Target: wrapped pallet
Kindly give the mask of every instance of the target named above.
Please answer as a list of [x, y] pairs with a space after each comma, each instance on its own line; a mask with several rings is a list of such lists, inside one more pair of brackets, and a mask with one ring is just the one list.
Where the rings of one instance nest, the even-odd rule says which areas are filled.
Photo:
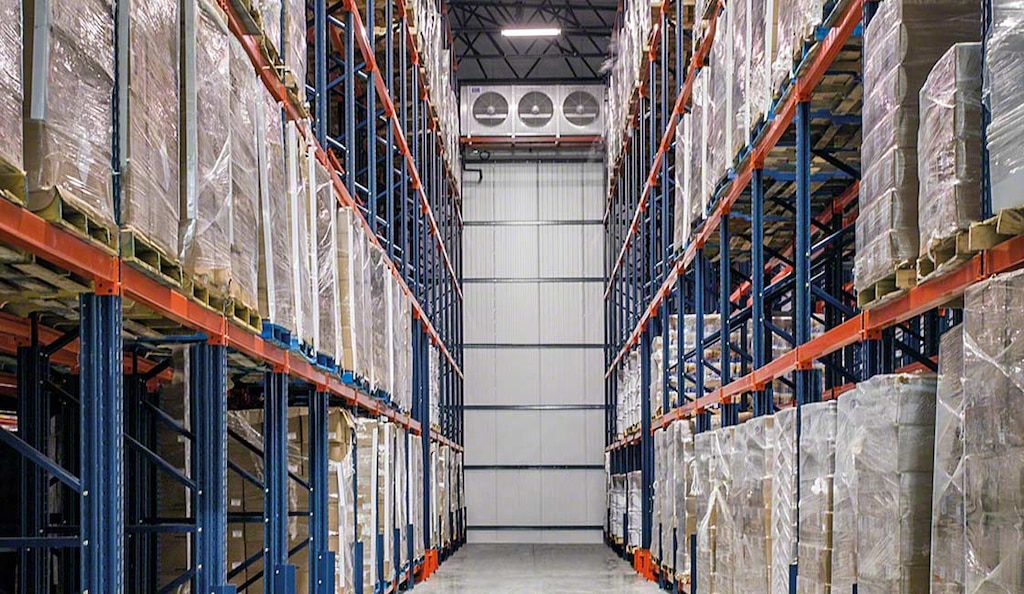
[[1021, 313], [1024, 309], [1024, 273], [1020, 271], [994, 277], [969, 289], [965, 294], [963, 414], [964, 458], [963, 463], [965, 526], [965, 587], [967, 593], [1024, 592], [1024, 553], [1020, 533], [1024, 511], [1024, 416], [1020, 405], [1024, 394], [1021, 362], [1024, 358]]
[[[409, 537], [407, 526], [410, 519], [408, 494], [409, 482], [409, 467], [407, 463], [407, 447], [408, 433], [404, 428], [398, 427], [395, 433], [393, 461], [394, 459], [394, 529], [399, 532], [398, 542], [391, 545], [398, 547], [394, 566], [396, 576], [402, 571], [403, 564], [409, 561], [408, 552]], [[388, 535], [387, 542], [392, 542], [394, 536]]]
[[[120, 111], [125, 115], [121, 123], [122, 194], [120, 202], [120, 225], [134, 234], [134, 240], [160, 252], [163, 258], [176, 262], [178, 257], [179, 189], [179, 45], [180, 41], [179, 4], [177, 0], [160, 0], [153, 2], [130, 1], [118, 8], [127, 11], [127, 73], [123, 73], [119, 82]], [[146, 249], [140, 245], [136, 250]]]
[[412, 354], [412, 319], [410, 303], [397, 280], [394, 285], [395, 297], [393, 301], [394, 345], [394, 352], [393, 356], [395, 371], [395, 386], [396, 402], [402, 409], [407, 411], [412, 409], [412, 369], [413, 365]]
[[627, 515], [628, 531], [626, 543], [630, 549], [641, 547], [642, 519], [642, 483], [640, 470], [627, 473], [626, 511]]
[[[230, 234], [231, 210], [230, 94], [224, 91], [230, 88], [230, 38], [225, 15], [219, 6], [207, 0], [193, 0], [184, 7], [185, 32], [183, 61], [184, 91], [181, 97], [181, 112], [184, 134], [181, 153], [181, 169], [187, 172], [181, 181], [184, 200], [181, 211], [179, 235], [180, 256], [188, 282], [219, 297], [226, 297], [231, 280]], [[188, 75], [193, 68], [195, 73], [194, 79]]]
[[379, 471], [380, 423], [374, 419], [358, 418], [355, 424], [356, 474], [356, 537], [362, 548], [362, 567], [356, 567], [355, 571], [362, 574], [363, 591], [372, 591], [377, 583], [377, 551], [378, 513], [377, 495], [379, 488]]
[[624, 520], [626, 512], [626, 475], [617, 474], [611, 476], [611, 485], [609, 507], [609, 531], [613, 538], [620, 542], [625, 542], [624, 527]]
[[774, 9], [777, 13], [775, 22], [774, 39], [775, 51], [771, 66], [771, 87], [773, 96], [778, 96], [795, 74], [795, 68], [802, 56], [805, 42], [810, 41], [817, 26], [823, 21], [823, 9], [826, 3], [822, 0], [775, 0]]
[[855, 289], [862, 291], [892, 275], [897, 268], [916, 260], [919, 254], [918, 169], [919, 94], [931, 69], [952, 43], [976, 41], [979, 36], [980, 4], [971, 0], [943, 0], [935, 2], [919, 3], [908, 0], [880, 2], [878, 12], [865, 31], [862, 184], [860, 190], [860, 210], [856, 224]]
[[430, 345], [428, 357], [428, 373], [430, 408], [430, 422], [432, 426], [440, 426], [440, 414], [441, 364], [440, 351], [436, 346]]
[[852, 592], [857, 581], [857, 489], [858, 485], [855, 458], [864, 448], [864, 426], [861, 420], [863, 410], [859, 403], [859, 391], [855, 390], [844, 394], [838, 399], [836, 407], [836, 449], [833, 491], [834, 504], [833, 525], [832, 574], [831, 587], [833, 592]]
[[929, 255], [943, 240], [954, 236], [981, 218], [982, 206], [982, 123], [981, 86], [983, 58], [981, 43], [954, 44], [936, 63], [920, 91], [920, 127], [918, 131], [918, 169], [920, 180], [918, 205], [921, 255]]
[[750, 36], [748, 45], [749, 53], [747, 88], [747, 117], [751, 127], [755, 126], [765, 118], [770, 106], [772, 95], [770, 70], [772, 58], [775, 54], [774, 41], [774, 18], [777, 2], [770, 0], [747, 0]]
[[652, 485], [653, 497], [652, 504], [652, 524], [653, 530], [650, 550], [652, 561], [659, 564], [662, 558], [663, 545], [665, 536], [663, 512], [663, 505], [666, 486], [665, 476], [667, 447], [665, 442], [666, 430], [660, 429], [653, 433], [654, 447], [654, 479]]
[[863, 446], [856, 454], [857, 581], [859, 591], [907, 594], [927, 591], [929, 587], [929, 565], [936, 382], [934, 376], [882, 375], [858, 384], [858, 406], [855, 421], [869, 437], [861, 442]]
[[687, 176], [688, 184], [688, 210], [690, 214], [687, 231], [704, 218], [708, 195], [705, 191], [705, 176], [704, 159], [705, 147], [708, 141], [705, 132], [707, 128], [707, 85], [709, 73], [702, 69], [695, 77], [693, 86], [690, 116], [688, 149], [689, 153]]
[[739, 569], [737, 565], [736, 511], [733, 505], [733, 498], [735, 474], [734, 456], [738, 428], [733, 426], [719, 428], [711, 433], [715, 436], [714, 445], [714, 453], [710, 469], [711, 485], [714, 492], [715, 537], [712, 552], [712, 582], [716, 592], [730, 593], [735, 591], [735, 582]]
[[735, 592], [770, 592], [770, 580], [771, 541], [770, 534], [772, 501], [774, 449], [775, 439], [773, 417], [766, 416], [749, 420], [736, 428], [736, 448], [733, 459], [736, 470], [732, 499], [736, 503], [732, 506], [736, 517], [735, 531], [738, 547], [735, 565], [736, 572]]
[[964, 592], [965, 551], [964, 546], [965, 511], [964, 506], [964, 395], [963, 391], [964, 369], [964, 339], [963, 326], [959, 325], [949, 330], [941, 337], [939, 351], [939, 376], [937, 385], [932, 500], [931, 551], [931, 592], [938, 594], [950, 594]]
[[713, 44], [709, 59], [707, 84], [705, 91], [704, 130], [705, 134], [703, 162], [701, 171], [703, 178], [701, 196], [704, 211], [714, 203], [715, 191], [728, 170], [731, 159], [726, 155], [731, 138], [729, 106], [731, 95], [730, 91], [733, 74], [730, 60], [731, 52], [728, 33], [731, 27], [732, 15], [730, 10], [724, 10], [719, 18], [718, 26], [721, 31], [723, 44]]
[[789, 408], [778, 411], [774, 416], [775, 447], [773, 453], [771, 495], [772, 499], [771, 520], [771, 594], [789, 594], [791, 590], [791, 567], [797, 564], [797, 546], [796, 539], [797, 517], [796, 503], [797, 483], [797, 455], [796, 408]]
[[15, 180], [8, 179], [10, 175], [18, 176], [23, 168], [22, 123], [23, 97], [23, 64], [22, 15], [22, 0], [3, 0], [0, 4], [0, 184], [10, 186]]
[[256, 309], [258, 302], [258, 265], [259, 187], [257, 137], [257, 111], [264, 109], [260, 99], [260, 87], [251, 62], [238, 40], [231, 37], [230, 48], [231, 110], [230, 132], [231, 172], [231, 222], [230, 229], [231, 283], [229, 290], [231, 297], [246, 307]]
[[316, 313], [318, 332], [315, 336], [314, 351], [330, 356], [335, 362], [340, 360], [339, 349], [341, 301], [339, 291], [338, 258], [339, 243], [336, 226], [337, 218], [337, 200], [329, 171], [317, 160], [311, 147], [308, 161], [310, 168], [309, 178], [312, 182], [310, 201], [314, 206], [310, 212], [314, 243], [313, 278], [316, 284], [317, 294], [313, 304]]
[[691, 420], [680, 420], [673, 424], [674, 434], [673, 438], [676, 443], [676, 457], [673, 465], [675, 477], [674, 500], [677, 546], [674, 565], [677, 582], [684, 578], [689, 579], [691, 572], [690, 564], [691, 560], [690, 552], [691, 542], [697, 531], [697, 504], [692, 485], [695, 461], [694, 452], [694, 437]]
[[382, 539], [383, 549], [379, 554], [383, 559], [383, 574], [376, 577], [382, 582], [389, 580], [393, 574], [394, 549], [393, 542], [394, 525], [395, 485], [396, 474], [395, 470], [394, 447], [396, 426], [392, 423], [382, 421], [378, 427], [379, 435], [378, 439], [377, 484], [376, 502], [377, 510], [377, 533]]
[[424, 478], [422, 437], [418, 435], [411, 435], [410, 440], [410, 450], [409, 455], [411, 500], [412, 504], [412, 515], [411, 522], [413, 530], [414, 552], [414, 558], [418, 560], [422, 558], [425, 552], [424, 529], [424, 507], [423, 486]]
[[312, 183], [308, 161], [308, 149], [304, 135], [300, 131], [300, 126], [308, 132], [308, 123], [288, 122], [286, 126], [285, 144], [289, 201], [287, 222], [291, 228], [292, 243], [290, 247], [292, 255], [291, 281], [296, 297], [296, 327], [290, 328], [301, 344], [314, 345], [319, 332], [315, 305], [318, 293], [317, 283], [312, 274], [316, 254], [313, 248], [315, 235], [311, 222], [312, 197], [309, 189]]
[[722, 151], [726, 169], [732, 168], [736, 155], [747, 145], [751, 129], [750, 116], [748, 105], [750, 88], [751, 29], [750, 0], [741, 0], [737, 2], [730, 2], [725, 10], [729, 13], [727, 36], [716, 41], [727, 41], [727, 67], [729, 79], [726, 110], [727, 116], [726, 141]]
[[352, 457], [354, 420], [350, 413], [344, 409], [331, 408], [328, 415], [328, 439], [329, 449], [328, 472], [328, 550], [335, 552], [335, 580], [336, 588], [341, 588], [345, 591], [354, 591], [354, 568], [353, 549], [354, 525], [353, 486], [354, 470]]
[[675, 152], [673, 219], [673, 243], [674, 251], [678, 253], [684, 249], [689, 238], [689, 224], [687, 202], [689, 185], [689, 129], [692, 117], [689, 113], [684, 113], [676, 127], [676, 132], [674, 154]]
[[438, 507], [434, 510], [439, 519], [439, 546], [447, 546], [451, 541], [451, 511], [452, 487], [450, 470], [452, 465], [452, 451], [450, 446], [442, 445], [439, 449], [436, 483], [438, 487]]
[[265, 320], [283, 328], [296, 329], [296, 296], [292, 280], [293, 261], [292, 244], [292, 225], [284, 223], [289, 220], [289, 196], [286, 169], [283, 116], [281, 106], [267, 93], [263, 93], [263, 109], [256, 110], [257, 120], [260, 206], [259, 281], [260, 314]]
[[827, 592], [831, 577], [831, 556], [833, 531], [833, 482], [835, 466], [836, 401], [806, 404], [799, 408], [801, 430], [799, 437], [798, 475], [799, 479], [798, 511], [799, 515], [797, 543], [798, 547], [798, 559], [797, 592], [809, 594]]
[[361, 219], [352, 209], [346, 207], [338, 211], [337, 225], [339, 245], [338, 259], [341, 338], [341, 347], [342, 357], [339, 361], [340, 368], [352, 372], [358, 377], [369, 380], [370, 376], [369, 335], [369, 308], [364, 305], [370, 301], [369, 286], [364, 283], [363, 265], [368, 259], [368, 245]]
[[438, 474], [439, 460], [439, 447], [436, 442], [430, 441], [430, 465], [429, 469], [430, 491], [430, 503], [429, 507], [430, 515], [430, 541], [435, 549], [440, 545], [440, 532], [439, 493], [440, 489], [439, 484], [440, 479]]
[[1024, 52], [1024, 33], [1020, 26], [1024, 13], [1024, 7], [1019, 0], [992, 0], [989, 15], [991, 21], [985, 46], [984, 85], [984, 100], [989, 109], [990, 117], [986, 137], [989, 160], [989, 172], [991, 179], [991, 195], [993, 212], [1024, 204], [1024, 153], [1021, 149], [1021, 132], [1024, 127], [1024, 97], [1020, 82], [1021, 56]]
[[712, 483], [712, 470], [716, 447], [716, 437], [713, 432], [704, 432], [694, 436], [694, 453], [695, 457], [693, 477], [691, 483], [691, 492], [695, 501], [697, 554], [696, 565], [693, 569], [698, 591], [703, 592], [714, 591], [714, 551], [716, 543], [716, 492]]
[[[108, 0], [30, 0], [23, 3], [24, 62], [23, 153], [30, 210], [53, 212], [60, 208], [81, 211], [96, 224], [113, 233], [115, 225], [111, 180], [112, 96], [114, 81], [114, 4]], [[18, 76], [17, 66], [8, 63], [4, 71]], [[10, 20], [4, 25], [18, 27], [19, 20]], [[36, 23], [36, 19], [44, 16], [48, 20]]]
[[283, 0], [283, 30], [284, 38], [281, 53], [287, 73], [285, 81], [290, 91], [294, 92], [300, 101], [304, 101], [307, 72], [307, 20], [306, 3], [302, 0]]

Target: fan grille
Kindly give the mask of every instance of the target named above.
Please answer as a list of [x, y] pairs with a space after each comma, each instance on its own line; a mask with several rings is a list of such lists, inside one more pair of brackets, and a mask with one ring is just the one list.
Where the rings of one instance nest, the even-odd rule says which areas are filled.
[[499, 126], [507, 120], [509, 113], [509, 105], [507, 100], [500, 93], [489, 91], [481, 94], [474, 102], [472, 109], [472, 114], [475, 121], [483, 126], [494, 127]]
[[600, 105], [597, 99], [590, 93], [583, 91], [574, 91], [566, 96], [563, 102], [563, 113], [566, 120], [571, 124], [580, 127], [588, 126], [594, 123], [600, 115]]
[[547, 95], [538, 91], [532, 91], [523, 95], [518, 104], [518, 115], [519, 119], [524, 125], [534, 128], [538, 128], [546, 126], [552, 119], [554, 114], [554, 107], [551, 98]]

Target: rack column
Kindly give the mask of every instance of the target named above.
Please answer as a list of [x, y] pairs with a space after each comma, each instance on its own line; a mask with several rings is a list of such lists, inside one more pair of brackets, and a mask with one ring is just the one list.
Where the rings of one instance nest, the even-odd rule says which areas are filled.
[[310, 523], [309, 527], [310, 541], [309, 561], [310, 581], [313, 591], [318, 594], [329, 594], [335, 592], [335, 553], [328, 550], [329, 498], [329, 477], [328, 468], [329, 450], [328, 415], [329, 393], [318, 389], [311, 393], [309, 403], [310, 432], [309, 436], [310, 450]]
[[[795, 287], [795, 346], [799, 347], [810, 340], [811, 328], [811, 281], [810, 277], [811, 261], [811, 158], [810, 103], [805, 99], [797, 104], [795, 121], [796, 131], [796, 228], [794, 249]], [[796, 398], [799, 406], [820, 399], [820, 391], [816, 391], [812, 385], [813, 375], [811, 370], [803, 369], [796, 371]]]
[[276, 370], [265, 372], [263, 445], [265, 470], [264, 515], [264, 586], [268, 594], [293, 594], [295, 589], [295, 567], [288, 564], [288, 535], [287, 531], [288, 509], [287, 424], [288, 390], [288, 374]]
[[642, 331], [640, 344], [641, 352], [641, 378], [640, 382], [641, 414], [641, 433], [640, 437], [641, 451], [641, 511], [642, 515], [640, 548], [649, 551], [652, 543], [652, 531], [653, 515], [652, 511], [653, 497], [654, 451], [653, 437], [651, 433], [651, 417], [650, 394], [651, 372], [651, 333], [649, 328]]
[[[760, 166], [752, 170], [751, 185], [751, 224], [752, 230], [751, 253], [751, 291], [752, 345], [753, 369], [761, 369], [766, 363], [765, 317], [764, 298], [765, 283], [764, 276], [764, 193], [763, 170]], [[771, 398], [771, 391], [763, 387], [753, 394], [753, 408], [755, 417], [773, 413], [773, 404]]]
[[80, 352], [81, 440], [81, 590], [92, 592], [118, 592], [122, 591], [124, 526], [124, 477], [123, 425], [122, 300], [120, 295], [87, 293], [80, 296]]

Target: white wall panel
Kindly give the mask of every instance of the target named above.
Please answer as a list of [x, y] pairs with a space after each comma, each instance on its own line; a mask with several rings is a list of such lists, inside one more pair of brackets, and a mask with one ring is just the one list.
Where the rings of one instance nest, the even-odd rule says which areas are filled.
[[[465, 487], [467, 508], [470, 522], [479, 525], [495, 525], [497, 517], [497, 500], [496, 487], [497, 471], [491, 470], [487, 471], [466, 471], [467, 478]], [[467, 447], [467, 457], [469, 452]]]
[[583, 255], [581, 249], [583, 233], [580, 226], [551, 225], [538, 227], [539, 254], [541, 254], [539, 271], [542, 278], [561, 278], [582, 276]]
[[488, 249], [493, 252], [495, 264], [493, 276], [501, 278], [537, 278], [539, 273], [538, 246], [538, 227], [534, 226], [517, 225], [515, 226], [499, 226], [494, 228], [494, 243], [490, 245], [481, 245], [479, 249]]
[[539, 340], [539, 296], [537, 283], [503, 283], [496, 289], [495, 310], [497, 334], [500, 338], [499, 343], [506, 344], [537, 344]]
[[495, 314], [497, 286], [493, 284], [473, 283], [468, 283], [463, 286], [464, 301], [465, 343], [492, 343], [496, 341], [496, 318]]
[[583, 285], [580, 303], [583, 310], [584, 326], [585, 331], [583, 341], [588, 344], [603, 344], [604, 338], [604, 304], [603, 293], [604, 287], [603, 283], [587, 283]]
[[542, 503], [541, 494], [541, 473], [545, 471], [524, 470], [522, 471], [497, 471], [495, 483], [496, 487], [496, 525], [540, 525]]
[[543, 404], [578, 404], [585, 403], [586, 363], [586, 351], [582, 349], [545, 349], [539, 356], [540, 361], [539, 372], [541, 389], [539, 401]]
[[465, 278], [491, 278], [495, 276], [495, 227], [485, 226], [467, 226], [464, 230], [463, 240], [465, 249], [464, 265], [463, 272]]
[[496, 422], [495, 435], [496, 444], [495, 464], [512, 464], [516, 465], [531, 464], [536, 464], [541, 457], [541, 416], [548, 413], [544, 411], [500, 411], [501, 418]]
[[515, 348], [495, 349], [495, 404], [502, 405], [536, 404], [540, 402], [539, 396], [543, 378], [537, 373], [540, 363], [540, 350], [535, 348], [527, 349]]
[[584, 300], [584, 292], [583, 283], [540, 283], [538, 287], [539, 297], [539, 306], [540, 342], [551, 344], [584, 344], [584, 334], [585, 316], [581, 314], [581, 306]]
[[582, 227], [583, 239], [583, 276], [594, 278], [599, 278], [604, 276], [604, 249], [603, 226], [599, 225], [587, 225]]
[[463, 368], [464, 378], [466, 404], [494, 404], [496, 400], [496, 351], [492, 349], [465, 349], [464, 354], [464, 364]]
[[486, 465], [495, 463], [497, 442], [495, 435], [495, 430], [497, 422], [497, 411], [489, 410], [471, 410], [466, 411], [467, 421], [465, 435], [465, 464], [476, 465]]

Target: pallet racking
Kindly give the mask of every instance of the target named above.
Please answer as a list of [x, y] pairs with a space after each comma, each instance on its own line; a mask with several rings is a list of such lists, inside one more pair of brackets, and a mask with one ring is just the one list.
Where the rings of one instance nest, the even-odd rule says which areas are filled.
[[[668, 586], [675, 578], [651, 562], [651, 552], [660, 541], [663, 549], [690, 549], [692, 567], [696, 567], [696, 540], [681, 543], [674, 531], [652, 524], [654, 432], [682, 419], [693, 419], [696, 433], [710, 431], [713, 413], [722, 426], [738, 425], [741, 411], [756, 417], [773, 413], [780, 404], [797, 406], [835, 398], [858, 382], [879, 374], [918, 369], [935, 370], [939, 337], [963, 315], [954, 308], [968, 286], [1024, 265], [1024, 237], [1007, 234], [969, 254], [963, 266], [945, 274], [897, 286], [860, 307], [852, 288], [853, 232], [860, 178], [859, 145], [836, 145], [833, 138], [860, 138], [860, 105], [842, 99], [860, 96], [862, 33], [879, 6], [874, 0], [825, 1], [820, 23], [795, 57], [794, 75], [775, 96], [767, 117], [749, 130], [749, 140], [737, 155], [729, 155], [729, 172], [718, 181], [709, 206], [683, 246], [675, 244], [673, 207], [680, 164], [675, 161], [676, 128], [690, 108], [695, 79], [720, 43], [715, 32], [727, 3], [713, 0], [706, 11], [690, 17], [691, 4], [680, 0], [659, 5], [647, 55], [622, 128], [623, 150], [611, 169], [606, 216], [606, 450], [610, 475], [642, 472], [642, 531], [638, 550], [629, 553], [637, 571]], [[640, 425], [629, 429], [616, 426], [619, 371], [637, 351], [640, 363]], [[652, 347], [660, 336], [662, 349], [662, 393], [651, 394]], [[728, 321], [725, 331], [705, 332], [706, 315], [719, 315]], [[792, 402], [777, 402], [772, 393], [782, 388], [793, 392]], [[677, 333], [678, 354], [670, 358], [670, 329]], [[721, 365], [708, 361], [708, 349], [721, 351]], [[684, 349], [686, 334], [694, 335], [695, 348]], [[776, 323], [784, 314], [793, 332]]]
[[[73, 305], [63, 314], [1, 315], [0, 350], [16, 368], [18, 432], [0, 431], [0, 441], [20, 455], [25, 516], [19, 536], [0, 537], [0, 549], [20, 555], [22, 591], [44, 591], [54, 579], [75, 591], [168, 591], [186, 583], [203, 592], [234, 592], [223, 549], [228, 527], [225, 484], [229, 468], [237, 470], [228, 456], [227, 407], [262, 405], [265, 422], [262, 447], [252, 452], [261, 458], [266, 475], [255, 483], [263, 492], [264, 551], [246, 561], [264, 560], [263, 592], [294, 592], [294, 568], [285, 531], [289, 516], [308, 515], [311, 538], [306, 542], [310, 592], [333, 592], [335, 553], [327, 548], [327, 416], [329, 407], [343, 407], [358, 415], [386, 419], [422, 438], [423, 492], [406, 498], [423, 497], [424, 525], [400, 527], [410, 534], [423, 532], [427, 551], [422, 559], [399, 549], [395, 533], [396, 574], [362, 586], [363, 591], [392, 591], [424, 578], [465, 539], [465, 509], [444, 510], [453, 529], [447, 542], [431, 542], [431, 511], [430, 476], [432, 445], [463, 451], [461, 225], [457, 160], [439, 140], [436, 108], [429, 98], [403, 1], [362, 4], [316, 0], [305, 5], [311, 66], [301, 80], [311, 101], [316, 158], [329, 172], [340, 205], [356, 208], [371, 240], [387, 252], [388, 265], [413, 307], [413, 409], [402, 411], [300, 353], [272, 341], [126, 263], [118, 255], [7, 200], [0, 200], [0, 244], [29, 255], [63, 283], [59, 298]], [[297, 98], [295, 78], [268, 49], [248, 2], [220, 1], [231, 33], [242, 45], [263, 84], [291, 122], [308, 118], [307, 106]], [[307, 407], [312, 424], [308, 454], [310, 509], [290, 510], [287, 494], [289, 480], [287, 407]], [[171, 378], [170, 350], [187, 348], [190, 398], [188, 427], [172, 419], [152, 399], [153, 388]], [[190, 512], [173, 519], [153, 517], [153, 486], [140, 469], [144, 461], [165, 471], [190, 492]], [[169, 583], [155, 583], [156, 535], [178, 535], [190, 543], [192, 554], [185, 570]], [[191, 447], [191, 462], [183, 473], [155, 452], [153, 426], [161, 423]], [[28, 502], [42, 501], [50, 477], [63, 484], [61, 526], [53, 526], [45, 510]], [[371, 37], [378, 9], [388, 18], [385, 48], [377, 57]], [[156, 337], [124, 340], [122, 329], [141, 320], [160, 331]], [[247, 396], [228, 396], [228, 379], [244, 378], [256, 394], [250, 405]], [[431, 394], [428, 359], [432, 348], [440, 352], [439, 389]], [[50, 430], [51, 405], [59, 408], [60, 436]], [[48, 454], [51, 438], [63, 444], [58, 460]], [[431, 424], [431, 401], [440, 409], [439, 423]], [[60, 578], [53, 578], [49, 556], [57, 558]], [[118, 162], [116, 139], [112, 139], [115, 169]]]

